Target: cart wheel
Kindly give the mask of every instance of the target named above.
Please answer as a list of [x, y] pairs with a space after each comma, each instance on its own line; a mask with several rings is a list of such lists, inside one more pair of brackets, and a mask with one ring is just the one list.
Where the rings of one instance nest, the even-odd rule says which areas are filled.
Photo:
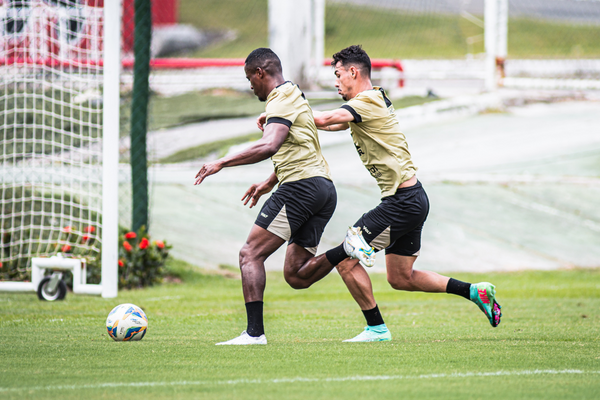
[[41, 280], [37, 290], [38, 297], [40, 300], [51, 301], [60, 300], [64, 300], [67, 291], [67, 287], [63, 279], [59, 280], [54, 291], [50, 291], [49, 284], [52, 278], [51, 276], [47, 276]]

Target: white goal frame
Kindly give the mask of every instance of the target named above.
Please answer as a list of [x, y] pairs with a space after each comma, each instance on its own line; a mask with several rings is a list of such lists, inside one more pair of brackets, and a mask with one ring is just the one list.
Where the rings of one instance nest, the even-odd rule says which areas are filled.
[[100, 295], [105, 298], [115, 298], [118, 293], [118, 223], [119, 213], [118, 208], [119, 166], [120, 92], [121, 57], [121, 24], [122, 0], [105, 0], [103, 11], [103, 48], [101, 61], [103, 77], [102, 112], [102, 234], [101, 282], [99, 285], [85, 283], [85, 260], [73, 258], [63, 258], [58, 256], [46, 258], [32, 258], [31, 282], [0, 282], [0, 291], [18, 292], [27, 291], [37, 291], [37, 285], [46, 269], [72, 270], [74, 279], [74, 292]]

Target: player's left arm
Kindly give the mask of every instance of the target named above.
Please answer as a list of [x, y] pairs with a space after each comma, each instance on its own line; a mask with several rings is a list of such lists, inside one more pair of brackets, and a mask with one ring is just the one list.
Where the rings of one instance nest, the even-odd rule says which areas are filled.
[[264, 130], [263, 137], [246, 150], [239, 153], [235, 154], [204, 164], [195, 177], [195, 185], [199, 185], [206, 177], [218, 173], [222, 168], [241, 165], [253, 164], [264, 160], [276, 154], [287, 137], [290, 128], [286, 125], [281, 123], [269, 123]]
[[341, 108], [334, 110], [321, 112], [317, 111], [313, 111], [314, 120], [317, 128], [323, 130], [333, 131], [344, 130], [348, 129], [349, 125], [348, 123], [354, 121], [355, 117], [348, 110], [343, 108]]
[[270, 177], [266, 180], [260, 183], [251, 185], [251, 186], [244, 195], [241, 201], [244, 201], [245, 206], [251, 199], [252, 201], [249, 208], [255, 206], [262, 195], [270, 192], [279, 181], [277, 176], [275, 172], [273, 172]]

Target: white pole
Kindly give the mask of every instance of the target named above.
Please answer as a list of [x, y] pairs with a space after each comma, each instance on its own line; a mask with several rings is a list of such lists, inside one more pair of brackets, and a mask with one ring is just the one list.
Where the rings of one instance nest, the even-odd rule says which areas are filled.
[[498, 41], [497, 56], [505, 59], [507, 55], [507, 49], [508, 27], [508, 14], [509, 7], [508, 0], [499, 0], [498, 11]]
[[496, 65], [497, 47], [498, 8], [498, 0], [485, 0], [484, 19], [485, 26], [484, 30], [485, 48], [486, 55], [485, 64], [485, 88], [489, 91], [493, 91], [497, 89]]
[[103, 84], [103, 149], [102, 222], [102, 297], [113, 298], [117, 296], [118, 288], [118, 173], [119, 153], [118, 149], [119, 137], [119, 112], [120, 96], [119, 92], [121, 64], [120, 60], [121, 42], [121, 0], [105, 0], [104, 5]]
[[284, 77], [300, 85], [301, 89], [306, 89], [311, 61], [311, 46], [313, 31], [311, 24], [311, 0], [269, 0], [268, 8], [269, 24], [269, 46], [279, 57], [282, 63]]
[[500, 85], [503, 85], [503, 80], [505, 76], [505, 63], [507, 55], [508, 24], [508, 15], [509, 17], [508, 9], [509, 7], [508, 0], [499, 0], [498, 9], [498, 27], [497, 38], [498, 36], [497, 45], [497, 73], [499, 76]]
[[319, 76], [319, 72], [323, 65], [324, 56], [325, 50], [324, 51], [325, 31], [325, 0], [313, 0], [313, 12], [312, 16], [313, 20], [313, 40], [312, 69], [310, 78], [311, 82], [311, 85], [317, 85]]

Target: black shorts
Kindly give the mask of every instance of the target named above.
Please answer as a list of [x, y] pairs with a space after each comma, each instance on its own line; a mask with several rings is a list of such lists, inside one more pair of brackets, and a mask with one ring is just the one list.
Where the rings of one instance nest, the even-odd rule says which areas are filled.
[[337, 194], [333, 183], [328, 179], [321, 177], [314, 177], [282, 184], [264, 204], [256, 220], [255, 224], [265, 229], [290, 243], [295, 243], [303, 247], [314, 255], [316, 251], [326, 225], [334, 213], [337, 202]]
[[405, 256], [419, 256], [421, 244], [421, 232], [429, 211], [429, 203], [428, 198], [420, 182], [413, 186], [399, 189], [394, 195], [382, 198], [381, 203], [375, 208], [364, 214], [353, 226], [361, 227], [364, 238], [377, 251], [385, 249], [387, 254], [395, 254]]

